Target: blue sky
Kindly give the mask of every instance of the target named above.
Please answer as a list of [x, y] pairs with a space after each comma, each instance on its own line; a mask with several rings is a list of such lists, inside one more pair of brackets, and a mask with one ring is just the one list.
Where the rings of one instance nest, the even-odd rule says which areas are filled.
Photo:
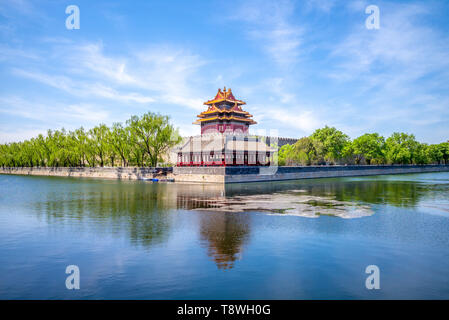
[[[123, 122], [132, 115], [150, 111], [168, 114], [183, 135], [199, 134], [199, 127], [192, 124], [199, 112], [206, 108], [201, 103], [212, 98], [219, 87], [230, 87], [237, 98], [247, 102], [247, 109], [259, 123], [251, 128], [253, 133], [295, 137], [304, 136], [325, 125], [335, 126], [354, 138], [366, 132], [378, 132], [386, 136], [396, 131], [414, 133], [421, 142], [436, 143], [449, 140], [449, 1], [346, 1], [324, 0], [284, 1], [52, 1], [0, 0], [0, 142], [18, 141], [43, 133], [48, 129], [90, 127], [100, 123]], [[372, 3], [380, 8], [380, 30], [370, 30], [365, 27], [365, 8]], [[72, 3], [80, 8], [80, 30], [67, 30], [65, 8]]]

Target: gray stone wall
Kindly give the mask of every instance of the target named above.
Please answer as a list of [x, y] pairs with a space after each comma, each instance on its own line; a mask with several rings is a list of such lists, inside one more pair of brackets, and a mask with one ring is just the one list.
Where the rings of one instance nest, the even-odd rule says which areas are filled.
[[350, 165], [346, 166], [316, 166], [294, 167], [259, 167], [255, 166], [223, 167], [174, 167], [174, 176], [176, 181], [180, 180], [194, 182], [217, 182], [222, 181], [216, 177], [218, 175], [223, 176], [223, 183], [229, 183], [252, 182], [273, 181], [303, 179], [318, 178], [377, 175], [393, 174], [416, 173], [449, 171], [449, 165], [379, 165], [365, 166]]
[[0, 174], [38, 175], [43, 176], [82, 177], [114, 179], [127, 179], [131, 180], [167, 177], [168, 178], [174, 178], [176, 182], [226, 183], [254, 182], [320, 178], [396, 174], [449, 171], [449, 165], [381, 165], [363, 166], [350, 165], [346, 166], [317, 166], [295, 167], [262, 167], [250, 166], [246, 167], [242, 166], [236, 167], [185, 167], [163, 168], [128, 168], [114, 167], [102, 168], [98, 167], [92, 168], [83, 167], [75, 168], [41, 168], [37, 167], [31, 168], [0, 168]]
[[11, 174], [26, 175], [47, 176], [76, 177], [102, 178], [111, 179], [121, 179], [134, 180], [151, 178], [162, 175], [171, 175], [172, 168], [148, 168], [114, 167], [60, 167], [56, 168], [36, 167], [16, 167], [12, 168], [0, 168], [0, 174]]
[[218, 175], [224, 175], [228, 172], [225, 170], [229, 167], [208, 167], [204, 166], [206, 167], [174, 167], [173, 170], [174, 175], [187, 174], [199, 174]]
[[[319, 178], [345, 177], [354, 176], [364, 176], [375, 175], [398, 174], [436, 172], [449, 171], [449, 165], [377, 165], [375, 166], [321, 166], [299, 167], [278, 167], [276, 171], [269, 171], [263, 172], [264, 167], [244, 168], [235, 169], [235, 173], [230, 173], [225, 176], [225, 183], [252, 182], [289, 180]], [[255, 172], [260, 169], [259, 173]]]

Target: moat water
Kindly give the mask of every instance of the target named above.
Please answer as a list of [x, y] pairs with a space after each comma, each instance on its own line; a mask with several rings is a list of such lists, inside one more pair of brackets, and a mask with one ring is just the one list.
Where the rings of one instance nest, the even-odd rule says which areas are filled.
[[[449, 299], [449, 173], [420, 174], [241, 184], [222, 186], [67, 178], [0, 175], [0, 299], [319, 299]], [[77, 265], [80, 271], [80, 290], [68, 290], [65, 283], [68, 276], [65, 272], [67, 265]], [[378, 266], [380, 273], [380, 289], [367, 290], [365, 268], [370, 265]]]

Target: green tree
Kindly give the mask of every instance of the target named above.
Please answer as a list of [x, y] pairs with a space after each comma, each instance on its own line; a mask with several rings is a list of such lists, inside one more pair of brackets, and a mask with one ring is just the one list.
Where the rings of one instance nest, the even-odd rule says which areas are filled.
[[278, 165], [284, 166], [287, 165], [292, 165], [293, 163], [292, 161], [294, 157], [295, 148], [294, 145], [286, 144], [279, 148], [278, 155]]
[[318, 159], [317, 151], [315, 147], [314, 141], [310, 138], [308, 137], [303, 137], [298, 140], [295, 144], [295, 156], [293, 157], [299, 164], [306, 165], [310, 165], [316, 163]]
[[179, 143], [181, 140], [177, 130], [169, 122], [169, 117], [149, 112], [140, 117], [132, 116], [127, 122], [134, 141], [139, 147], [142, 153], [142, 162], [143, 164], [145, 154], [148, 155], [149, 165], [155, 167], [160, 157], [172, 147]]
[[91, 144], [92, 148], [90, 148], [91, 156], [95, 155], [99, 160], [101, 168], [104, 166], [106, 157], [107, 157], [108, 147], [107, 143], [108, 141], [109, 129], [105, 124], [101, 124], [89, 130], [89, 135], [91, 139]]
[[318, 161], [335, 162], [343, 158], [343, 150], [349, 141], [349, 137], [347, 135], [333, 127], [324, 126], [324, 128], [318, 129], [312, 134], [310, 138], [311, 138], [318, 157]]
[[448, 164], [449, 162], [449, 142], [439, 143], [439, 147], [441, 151], [443, 160], [445, 164]]
[[364, 159], [368, 165], [371, 164], [372, 160], [376, 160], [376, 163], [382, 163], [383, 161], [384, 155], [385, 139], [377, 133], [367, 133], [355, 139], [352, 143], [352, 151], [355, 158], [356, 163], [358, 164]]
[[112, 127], [111, 133], [109, 136], [109, 142], [112, 147], [121, 159], [121, 166], [128, 166], [129, 159], [131, 151], [131, 141], [129, 135], [129, 129], [124, 127], [121, 123], [114, 123]]
[[386, 158], [389, 163], [398, 164], [410, 164], [412, 163], [419, 144], [415, 139], [415, 136], [411, 134], [394, 132], [386, 141]]
[[80, 128], [75, 130], [73, 139], [74, 139], [79, 159], [79, 165], [81, 166], [85, 166], [87, 161], [88, 164], [89, 162], [89, 147], [90, 141], [88, 137], [88, 135], [85, 131], [83, 127]]
[[429, 157], [429, 147], [427, 144], [418, 142], [418, 145], [417, 143], [416, 148], [413, 154], [413, 158], [412, 160], [414, 164], [426, 164], [431, 162], [430, 158]]
[[439, 144], [433, 144], [428, 146], [427, 152], [429, 161], [433, 163], [437, 163], [439, 164], [443, 162], [444, 161], [443, 156], [443, 151]]

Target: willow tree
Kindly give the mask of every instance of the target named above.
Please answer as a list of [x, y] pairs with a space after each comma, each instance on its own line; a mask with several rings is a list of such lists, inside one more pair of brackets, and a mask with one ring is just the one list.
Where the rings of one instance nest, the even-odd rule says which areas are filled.
[[107, 142], [108, 142], [109, 129], [105, 124], [101, 124], [89, 130], [89, 135], [92, 141], [91, 144], [95, 155], [99, 158], [100, 162], [100, 166], [103, 167], [106, 159], [108, 155], [108, 146]]
[[110, 132], [108, 139], [109, 143], [115, 152], [120, 157], [121, 161], [121, 165], [126, 167], [128, 164], [131, 151], [131, 140], [128, 132], [128, 128], [123, 127], [122, 123], [114, 123]]
[[127, 122], [127, 124], [131, 133], [135, 139], [135, 141], [143, 152], [148, 157], [149, 165], [153, 167], [156, 166], [162, 155], [181, 141], [181, 137], [179, 136], [178, 132], [169, 122], [170, 117], [149, 112], [140, 117], [136, 116], [132, 116]]

